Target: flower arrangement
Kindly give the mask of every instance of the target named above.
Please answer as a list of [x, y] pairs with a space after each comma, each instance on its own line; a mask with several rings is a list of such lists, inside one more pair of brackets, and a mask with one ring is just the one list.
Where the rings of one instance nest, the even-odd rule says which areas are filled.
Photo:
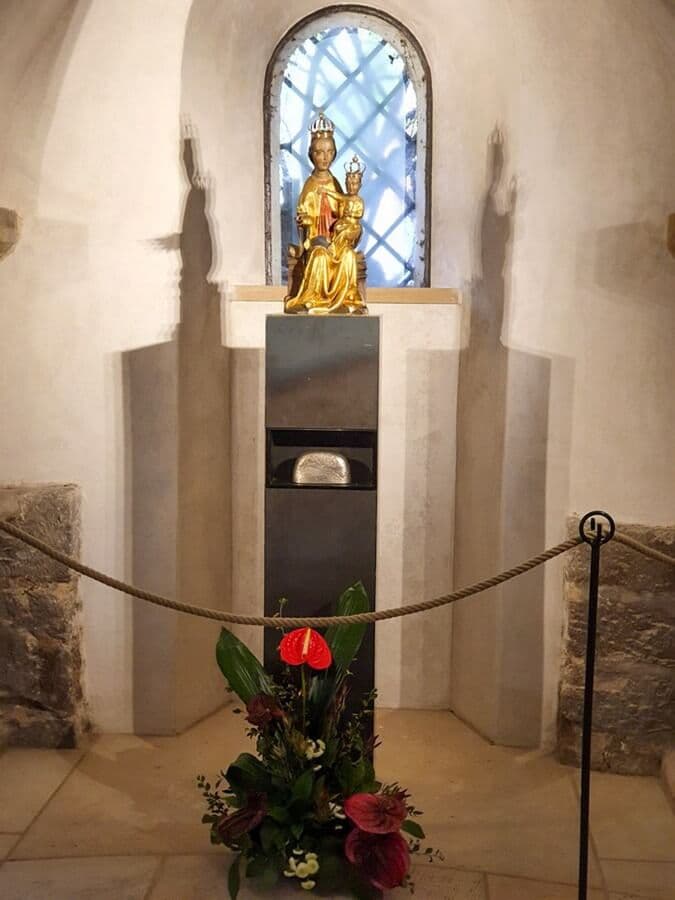
[[[323, 894], [345, 889], [360, 900], [376, 900], [384, 890], [400, 886], [414, 887], [410, 877], [411, 854], [420, 853], [431, 860], [441, 855], [431, 848], [420, 849], [424, 833], [416, 819], [421, 814], [409, 801], [409, 794], [397, 784], [384, 785], [377, 781], [371, 759], [378, 739], [368, 737], [373, 696], [363, 698], [359, 711], [349, 715], [346, 710], [350, 665], [358, 653], [367, 625], [330, 626], [324, 635], [308, 627], [285, 633], [278, 648], [285, 667], [280, 675], [272, 678], [243, 643], [223, 628], [216, 649], [217, 661], [231, 689], [245, 705], [249, 736], [255, 741], [257, 754], [243, 753], [221, 774], [213, 787], [202, 774], [196, 779], [209, 808], [202, 821], [210, 826], [211, 842], [223, 844], [237, 853], [228, 876], [229, 897], [236, 900], [243, 873], [270, 888], [281, 881], [295, 885], [301, 890]], [[363, 584], [357, 583], [345, 591], [337, 603], [338, 616], [367, 611], [370, 605]]]

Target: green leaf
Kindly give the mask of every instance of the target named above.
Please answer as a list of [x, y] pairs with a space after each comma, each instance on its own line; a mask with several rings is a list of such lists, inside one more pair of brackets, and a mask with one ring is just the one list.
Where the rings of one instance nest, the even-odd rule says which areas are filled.
[[281, 824], [286, 824], [290, 821], [290, 816], [286, 808], [279, 806], [271, 806], [268, 812], [268, 815], [277, 822]]
[[229, 868], [228, 877], [228, 887], [230, 900], [237, 900], [240, 887], [240, 862], [241, 858], [238, 854]]
[[350, 796], [355, 793], [364, 792], [369, 792], [372, 787], [375, 780], [373, 764], [367, 758], [361, 757], [355, 764], [349, 758], [343, 758], [339, 763], [337, 767], [337, 775], [342, 791], [345, 796]]
[[348, 864], [343, 852], [324, 852], [322, 849], [319, 855], [320, 859], [320, 865], [319, 880], [322, 893], [329, 892], [337, 892], [344, 887], [347, 877]]
[[[346, 672], [357, 653], [360, 647], [368, 625], [350, 625], [332, 626], [328, 628], [325, 637], [330, 647], [337, 670], [342, 674]], [[345, 590], [337, 602], [336, 615], [348, 615], [370, 611], [370, 602], [363, 585], [360, 581]]]
[[326, 776], [321, 774], [314, 784], [312, 792], [313, 799], [315, 803], [318, 803], [324, 790]]
[[295, 782], [293, 786], [292, 793], [293, 800], [305, 805], [311, 801], [314, 779], [314, 774], [311, 769], [304, 772]]
[[269, 786], [270, 776], [268, 770], [262, 762], [251, 754], [242, 752], [227, 770], [226, 777], [234, 791], [246, 793], [253, 791], [258, 792], [265, 792]]
[[248, 862], [246, 870], [246, 877], [253, 878], [262, 876], [267, 866], [267, 858], [263, 855], [256, 855]]
[[261, 886], [263, 890], [270, 890], [277, 884], [279, 873], [277, 863], [272, 859], [268, 859], [261, 878]]
[[312, 676], [309, 682], [308, 699], [310, 710], [315, 712], [319, 717], [316, 723], [318, 725], [330, 700], [332, 699], [335, 688], [335, 676], [333, 671], [329, 670], [318, 675]]
[[425, 833], [418, 823], [410, 819], [406, 819], [401, 826], [401, 830], [417, 838], [421, 839], [425, 837]]
[[284, 838], [284, 833], [280, 826], [271, 821], [266, 820], [260, 828], [260, 837], [261, 845], [266, 854], [271, 854], [274, 850], [283, 849], [285, 841]]
[[218, 664], [230, 687], [240, 698], [246, 704], [257, 694], [273, 694], [273, 686], [271, 681], [260, 663], [245, 645], [231, 632], [222, 628], [216, 649], [216, 656]]

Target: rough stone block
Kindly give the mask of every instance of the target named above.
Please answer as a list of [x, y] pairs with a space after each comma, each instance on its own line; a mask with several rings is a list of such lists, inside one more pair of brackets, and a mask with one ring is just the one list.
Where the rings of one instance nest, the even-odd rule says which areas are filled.
[[[616, 542], [611, 542], [602, 549], [599, 594], [592, 751], [592, 764], [595, 768], [631, 774], [657, 774], [663, 756], [669, 747], [675, 746], [675, 567], [654, 560]], [[589, 551], [587, 547], [581, 547], [568, 555], [564, 578], [564, 594], [566, 609], [566, 628], [561, 669], [558, 738], [558, 751], [561, 761], [578, 765], [580, 758], [586, 635]], [[639, 541], [671, 555], [675, 555], [675, 528], [617, 524], [617, 529]], [[570, 533], [576, 533], [576, 520], [570, 520]]]
[[[81, 609], [77, 576], [65, 567], [15, 539], [0, 532], [0, 743], [25, 746], [65, 747], [74, 745], [87, 726], [81, 683]], [[0, 518], [5, 518], [69, 555], [78, 557], [80, 533], [78, 489], [71, 485], [0, 487]]]
[[[663, 592], [672, 593], [675, 589], [675, 568], [667, 564], [645, 556], [617, 541], [612, 541], [603, 547], [601, 559], [601, 582], [603, 586], [614, 586], [631, 589], [636, 592]], [[650, 547], [671, 556], [675, 556], [675, 527], [665, 526], [652, 526], [617, 523], [617, 530]], [[590, 551], [589, 546], [583, 545], [566, 555], [566, 580], [587, 585]], [[578, 518], [570, 518], [568, 530], [570, 536], [578, 535]]]
[[[0, 489], [0, 519], [4, 519], [64, 553], [77, 558], [80, 551], [79, 490], [75, 485], [23, 486], [8, 486]], [[70, 581], [73, 575], [68, 568], [5, 533], [0, 531], [0, 585], [7, 579], [24, 579], [33, 584]]]

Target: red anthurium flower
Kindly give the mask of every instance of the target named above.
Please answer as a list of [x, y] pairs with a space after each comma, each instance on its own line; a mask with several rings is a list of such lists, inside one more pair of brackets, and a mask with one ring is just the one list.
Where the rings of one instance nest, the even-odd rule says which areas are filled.
[[246, 720], [255, 727], [262, 728], [268, 725], [273, 721], [283, 719], [284, 715], [283, 711], [272, 696], [261, 693], [251, 698], [247, 705], [247, 713]]
[[363, 793], [355, 794], [346, 799], [344, 803], [344, 812], [359, 829], [371, 833], [382, 834], [398, 832], [407, 814], [406, 806], [403, 801], [404, 792], [398, 792], [391, 794], [377, 794]]
[[216, 825], [216, 830], [223, 843], [228, 846], [236, 845], [241, 838], [260, 824], [267, 813], [267, 804], [265, 794], [251, 793], [247, 799], [247, 805], [233, 813], [228, 813], [222, 816]]
[[379, 890], [386, 890], [399, 886], [407, 874], [410, 864], [410, 854], [407, 842], [399, 833], [373, 834], [355, 828], [349, 834], [345, 842], [345, 856], [360, 872], [363, 877]]
[[328, 668], [332, 661], [331, 651], [325, 639], [317, 632], [310, 628], [299, 628], [290, 632], [283, 637], [279, 645], [279, 650], [282, 660], [290, 665], [299, 665], [306, 663], [312, 668], [319, 670]]

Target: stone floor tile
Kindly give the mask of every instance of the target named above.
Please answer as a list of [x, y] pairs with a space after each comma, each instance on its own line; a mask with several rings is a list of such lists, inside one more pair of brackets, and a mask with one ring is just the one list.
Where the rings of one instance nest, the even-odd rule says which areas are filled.
[[630, 895], [632, 897], [647, 898], [651, 900], [675, 900], [675, 862], [622, 860], [601, 860], [601, 864], [608, 888], [611, 891]]
[[[5, 862], [0, 869], [0, 896], [5, 900], [144, 900], [159, 862], [157, 858], [128, 856], [79, 859], [41, 859]], [[174, 895], [174, 900], [178, 900], [178, 895]]]
[[18, 841], [21, 836], [20, 834], [14, 834], [0, 833], [0, 860], [3, 860]]
[[[567, 770], [550, 757], [491, 745], [449, 714], [430, 711], [397, 711], [386, 716], [377, 728], [383, 742], [376, 758], [378, 777], [386, 782], [398, 780], [411, 792], [413, 803], [425, 812], [420, 821], [426, 832], [428, 844], [442, 851], [447, 866], [571, 884], [576, 881], [578, 858], [578, 807]], [[598, 866], [591, 864], [591, 884], [600, 885]]]
[[252, 748], [245, 735], [243, 718], [225, 708], [177, 737], [144, 738], [130, 735], [109, 735], [100, 737], [12, 854], [12, 858], [115, 855], [134, 853], [152, 855], [219, 852], [210, 846], [207, 826], [200, 824], [205, 808], [195, 782], [196, 774], [215, 775], [243, 750]]
[[[414, 803], [426, 813], [421, 821], [427, 832], [426, 844], [445, 852], [445, 861], [421, 876], [433, 880], [416, 896], [426, 898], [455, 885], [457, 898], [482, 882], [470, 872], [492, 872], [533, 883], [575, 884], [577, 873], [578, 811], [571, 770], [560, 766], [550, 757], [490, 745], [447, 712], [398, 710], [377, 712], [376, 729], [384, 741], [376, 756], [377, 775], [385, 781], [397, 780], [411, 791]], [[204, 809], [194, 779], [199, 772], [212, 778], [240, 752], [251, 747], [244, 734], [245, 722], [226, 708], [176, 738], [148, 738], [106, 735], [98, 740], [10, 853], [12, 860], [52, 857], [167, 856], [156, 889], [156, 894], [182, 877], [188, 889], [196, 874], [220, 886], [226, 852], [209, 844], [208, 829], [199, 822]], [[626, 840], [638, 834], [640, 859], [654, 837], [664, 853], [667, 827], [657, 780], [594, 775], [595, 804], [591, 811], [603, 818], [603, 797], [597, 798], [597, 782], [624, 820], [608, 824]], [[637, 888], [617, 877], [610, 887], [618, 894], [651, 889], [649, 880], [638, 881]], [[30, 782], [18, 777], [14, 798], [32, 797]], [[54, 751], [34, 751], [43, 754], [47, 770], [64, 755]], [[638, 800], [643, 819], [623, 833]], [[591, 884], [599, 887], [599, 871], [591, 860]], [[660, 874], [658, 884], [668, 883]]]
[[227, 878], [232, 856], [221, 849], [221, 855], [181, 855], [167, 858], [163, 861], [154, 887], [147, 900], [201, 900], [208, 897], [227, 897]]
[[[488, 887], [490, 900], [578, 900], [578, 888], [574, 885], [563, 885], [511, 877], [488, 875]], [[600, 889], [593, 889], [588, 891], [588, 900], [605, 900], [605, 893]]]
[[593, 773], [591, 783], [590, 828], [595, 841], [599, 857], [610, 859], [675, 861], [675, 817], [658, 779], [647, 777], [614, 775], [603, 773]]
[[50, 750], [14, 748], [5, 751], [0, 757], [0, 832], [23, 832], [70, 773], [83, 755], [83, 750]]
[[[436, 864], [423, 863], [414, 865], [412, 873], [415, 887], [415, 897], [427, 900], [487, 900], [485, 875], [479, 872], [471, 872], [458, 870], [440, 866]], [[407, 895], [398, 889], [385, 895], [392, 900], [398, 898], [404, 899]]]

